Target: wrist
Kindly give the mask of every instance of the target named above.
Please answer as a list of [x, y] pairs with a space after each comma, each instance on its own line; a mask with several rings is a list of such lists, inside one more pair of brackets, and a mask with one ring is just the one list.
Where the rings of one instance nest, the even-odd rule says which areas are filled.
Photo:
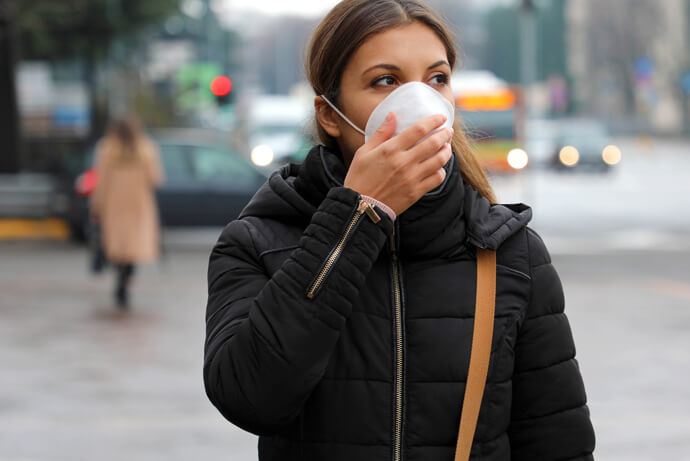
[[388, 206], [382, 202], [372, 197], [365, 195], [361, 195], [361, 198], [371, 205], [373, 206], [377, 206], [389, 216], [394, 222], [396, 218], [396, 213]]

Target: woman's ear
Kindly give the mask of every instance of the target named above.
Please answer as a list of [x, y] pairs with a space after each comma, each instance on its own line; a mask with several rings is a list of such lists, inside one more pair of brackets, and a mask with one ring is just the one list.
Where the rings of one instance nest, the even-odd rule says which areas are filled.
[[338, 116], [335, 112], [320, 96], [316, 96], [314, 100], [315, 115], [317, 120], [320, 125], [328, 134], [334, 138], [338, 138], [341, 136], [341, 132], [339, 122], [340, 121]]

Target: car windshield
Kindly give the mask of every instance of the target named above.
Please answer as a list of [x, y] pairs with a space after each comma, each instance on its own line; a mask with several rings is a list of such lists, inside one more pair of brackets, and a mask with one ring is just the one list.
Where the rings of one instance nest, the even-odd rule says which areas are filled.
[[567, 126], [563, 127], [563, 137], [566, 138], [588, 137], [605, 138], [606, 136], [606, 131], [604, 127], [600, 125], [574, 125], [572, 126]]
[[248, 188], [256, 184], [259, 179], [259, 173], [252, 168], [248, 163], [231, 152], [220, 148], [209, 146], [190, 146], [191, 161], [196, 178], [201, 181], [209, 181], [230, 184], [239, 188]]
[[169, 181], [178, 181], [191, 179], [193, 174], [186, 150], [183, 145], [165, 144], [159, 144], [161, 159], [166, 178]]
[[606, 130], [604, 126], [599, 124], [571, 124], [563, 127], [561, 138], [562, 144], [585, 147], [602, 148], [606, 143], [608, 138]]
[[261, 179], [260, 174], [246, 161], [227, 149], [221, 147], [200, 145], [190, 145], [164, 142], [159, 144], [160, 148], [163, 167], [168, 181], [175, 182], [193, 182], [226, 184], [239, 188], [250, 188], [256, 185]]
[[471, 137], [477, 140], [489, 140], [512, 139], [514, 134], [513, 131], [513, 111], [463, 111], [460, 116], [468, 130]]

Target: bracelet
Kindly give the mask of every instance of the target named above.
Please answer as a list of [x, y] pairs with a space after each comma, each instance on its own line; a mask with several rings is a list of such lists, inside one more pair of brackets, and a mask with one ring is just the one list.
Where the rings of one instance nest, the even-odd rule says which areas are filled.
[[360, 197], [371, 205], [375, 205], [379, 207], [383, 211], [391, 218], [394, 222], [396, 218], [396, 213], [389, 207], [382, 202], [377, 200], [372, 197], [364, 195]]

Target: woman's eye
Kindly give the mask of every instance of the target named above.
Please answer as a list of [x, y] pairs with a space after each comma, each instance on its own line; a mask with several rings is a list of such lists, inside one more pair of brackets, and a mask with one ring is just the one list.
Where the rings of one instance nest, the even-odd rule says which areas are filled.
[[446, 74], [436, 74], [430, 80], [432, 84], [440, 85], [444, 85], [448, 83], [448, 78]]
[[387, 75], [383, 76], [376, 79], [372, 82], [372, 86], [390, 86], [395, 85], [396, 81], [396, 80], [393, 76]]

